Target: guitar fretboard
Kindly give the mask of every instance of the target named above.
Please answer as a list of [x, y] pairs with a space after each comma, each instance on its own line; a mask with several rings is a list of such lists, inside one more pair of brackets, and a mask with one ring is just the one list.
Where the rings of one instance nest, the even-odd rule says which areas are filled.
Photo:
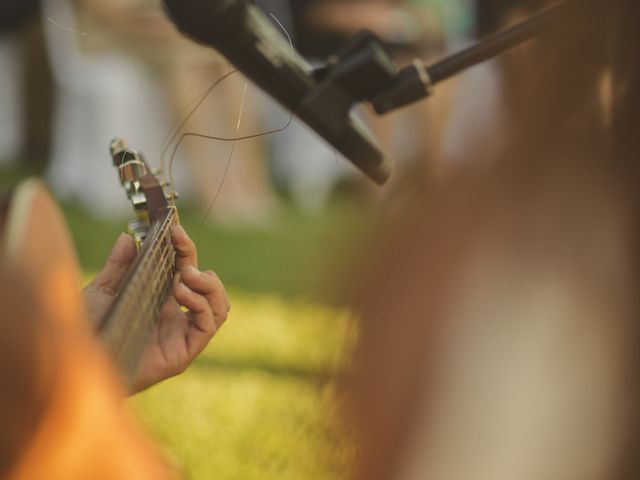
[[99, 334], [108, 352], [125, 378], [130, 379], [134, 374], [141, 354], [147, 342], [172, 282], [174, 270], [175, 253], [171, 240], [171, 231], [178, 218], [175, 208], [168, 207], [160, 219], [154, 223], [114, 303], [101, 324]]

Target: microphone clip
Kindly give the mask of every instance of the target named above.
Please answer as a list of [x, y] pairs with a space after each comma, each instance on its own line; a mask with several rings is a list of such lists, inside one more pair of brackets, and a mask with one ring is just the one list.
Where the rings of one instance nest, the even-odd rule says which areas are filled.
[[362, 31], [354, 37], [339, 51], [328, 58], [325, 65], [314, 70], [312, 74], [318, 85], [303, 101], [304, 106], [331, 125], [333, 119], [340, 119], [345, 117], [355, 104], [365, 101], [374, 102], [377, 97], [392, 88], [397, 79], [398, 70], [389, 53], [378, 38], [373, 34], [367, 31]]
[[454, 76], [464, 70], [494, 57], [513, 47], [539, 36], [557, 25], [568, 16], [574, 3], [565, 0], [510, 28], [489, 36], [468, 48], [427, 67], [423, 61], [416, 59], [411, 65], [399, 70], [379, 39], [366, 30], [358, 34], [338, 53], [329, 57], [327, 65], [313, 72], [318, 86], [305, 100], [305, 104], [315, 113], [329, 121], [334, 118], [343, 118], [357, 102], [367, 101], [372, 104], [376, 113], [383, 114], [406, 106], [432, 95], [435, 84]]

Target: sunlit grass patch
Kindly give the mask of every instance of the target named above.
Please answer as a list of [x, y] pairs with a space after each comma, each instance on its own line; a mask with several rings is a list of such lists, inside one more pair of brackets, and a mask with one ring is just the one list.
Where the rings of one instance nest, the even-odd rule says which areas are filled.
[[339, 418], [338, 389], [335, 376], [345, 367], [355, 338], [354, 324], [348, 312], [298, 300], [283, 300], [279, 297], [236, 293], [232, 297], [233, 310], [228, 322], [203, 354], [185, 374], [155, 387], [133, 399], [132, 406], [163, 448], [189, 479], [337, 479], [345, 477], [353, 452]]
[[[337, 202], [317, 216], [307, 217], [287, 207], [270, 228], [263, 230], [233, 230], [207, 223], [201, 224], [202, 215], [181, 208], [181, 220], [197, 245], [201, 268], [214, 269], [232, 291], [232, 311], [228, 321], [209, 347], [187, 372], [133, 398], [129, 403], [166, 453], [188, 478], [226, 480], [240, 479], [317, 480], [345, 478], [354, 447], [345, 439], [344, 424], [340, 422], [337, 399], [339, 392], [335, 376], [348, 362], [350, 349], [355, 339], [355, 330], [348, 312], [295, 299], [301, 297], [332, 298], [339, 272], [348, 267], [353, 247], [369, 225], [367, 213], [347, 203]], [[125, 220], [95, 220], [77, 205], [69, 204], [65, 209], [84, 272], [99, 271], [119, 232], [124, 229]]]

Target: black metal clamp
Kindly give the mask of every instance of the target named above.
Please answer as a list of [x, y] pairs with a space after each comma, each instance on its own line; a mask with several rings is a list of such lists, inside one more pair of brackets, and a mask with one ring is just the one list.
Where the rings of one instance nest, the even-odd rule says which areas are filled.
[[313, 73], [320, 86], [305, 99], [305, 105], [329, 122], [333, 119], [343, 118], [356, 103], [365, 101], [370, 103], [378, 114], [384, 114], [411, 104], [431, 95], [436, 84], [453, 76], [468, 68], [492, 58], [515, 46], [537, 37], [558, 23], [567, 10], [567, 3], [560, 3], [507, 30], [491, 35], [469, 48], [448, 57], [430, 66], [417, 58], [411, 65], [399, 70], [379, 39], [371, 33], [364, 31], [358, 34], [341, 50], [327, 59], [327, 64]]

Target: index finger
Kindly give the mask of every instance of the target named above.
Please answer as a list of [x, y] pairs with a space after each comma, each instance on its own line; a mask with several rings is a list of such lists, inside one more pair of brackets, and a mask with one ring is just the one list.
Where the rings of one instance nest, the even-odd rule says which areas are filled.
[[198, 264], [196, 247], [194, 243], [181, 225], [175, 225], [172, 231], [172, 240], [176, 253], [175, 265], [177, 270], [180, 270], [189, 265], [197, 268]]

